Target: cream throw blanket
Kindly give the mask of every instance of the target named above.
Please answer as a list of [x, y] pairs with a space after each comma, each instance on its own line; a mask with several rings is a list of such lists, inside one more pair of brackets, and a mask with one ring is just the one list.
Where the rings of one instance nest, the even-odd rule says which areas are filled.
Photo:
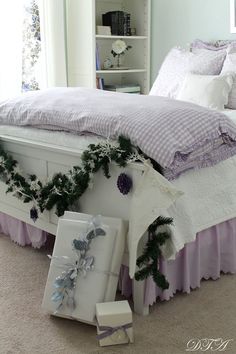
[[183, 175], [173, 183], [175, 187], [185, 192], [168, 210], [166, 214], [174, 218], [174, 230], [172, 240], [166, 244], [163, 250], [165, 258], [175, 259], [175, 254], [187, 243], [195, 240], [197, 233], [212, 226], [230, 219], [236, 217], [236, 188], [235, 184], [236, 174], [236, 156], [222, 162], [211, 168], [206, 168], [196, 171], [187, 173]]

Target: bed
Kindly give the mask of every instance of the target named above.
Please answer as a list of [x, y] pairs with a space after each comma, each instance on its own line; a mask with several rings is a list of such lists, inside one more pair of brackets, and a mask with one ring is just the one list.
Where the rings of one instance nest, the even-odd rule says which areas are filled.
[[[179, 289], [189, 291], [190, 287], [194, 287], [199, 285], [200, 278], [209, 276], [218, 277], [220, 270], [227, 272], [235, 272], [235, 253], [231, 254], [231, 263], [218, 265], [218, 272], [214, 274], [207, 273], [203, 270], [193, 284], [191, 276], [184, 287], [181, 282], [174, 284], [175, 274], [176, 269], [180, 270], [184, 258], [189, 258], [190, 263], [185, 261], [186, 269], [185, 275], [189, 270], [194, 259], [197, 245], [204, 237], [209, 245], [214, 245], [212, 226], [221, 223], [220, 230], [214, 232], [220, 234], [222, 228], [234, 229], [236, 213], [236, 192], [232, 187], [235, 176], [236, 157], [234, 152], [231, 157], [211, 167], [205, 162], [207, 167], [196, 170], [192, 169], [170, 183], [163, 176], [158, 177], [162, 187], [162, 193], [175, 195], [165, 209], [165, 215], [175, 216], [175, 230], [172, 242], [163, 248], [163, 254], [168, 258], [173, 258], [176, 253], [180, 251], [175, 261], [164, 261], [161, 265], [164, 272], [172, 279], [169, 292], [165, 292], [161, 295], [163, 299], [168, 299]], [[58, 171], [65, 172], [72, 166], [78, 164], [82, 152], [89, 142], [101, 141], [101, 137], [82, 136], [58, 131], [50, 131], [36, 127], [26, 127], [1, 124], [0, 138], [5, 150], [12, 154], [20, 163], [22, 170], [26, 173], [35, 174], [42, 180], [48, 178]], [[96, 187], [91, 191], [87, 191], [80, 201], [80, 211], [92, 214], [98, 213], [114, 217], [120, 217], [127, 220], [130, 216], [131, 205], [134, 199], [132, 193], [124, 198], [115, 187], [117, 178], [121, 171], [117, 166], [111, 165], [111, 178], [104, 183], [104, 178], [100, 172], [97, 174], [95, 182]], [[54, 210], [44, 212], [35, 224], [29, 218], [29, 206], [10, 195], [5, 193], [6, 185], [1, 182], [0, 187], [1, 198], [0, 204], [2, 232], [9, 233], [8, 228], [4, 223], [7, 218], [4, 214], [37, 227], [42, 230], [52, 234], [56, 234], [57, 217]], [[150, 280], [146, 282], [133, 282], [133, 293], [136, 312], [144, 314], [148, 312], [149, 305], [154, 302], [155, 298], [160, 295]], [[132, 175], [134, 186], [138, 185], [144, 174], [146, 166], [139, 163], [131, 163], [123, 170]], [[132, 264], [127, 253], [124, 258], [123, 279], [122, 289], [127, 296], [130, 292], [130, 286], [126, 286], [129, 282], [127, 278], [127, 266]], [[222, 248], [222, 253], [226, 253], [231, 249], [235, 249], [235, 235], [229, 234], [229, 239], [224, 239], [223, 245], [228, 244], [229, 250]], [[205, 205], [209, 213], [201, 212], [202, 201], [207, 196]], [[158, 209], [158, 202], [153, 216], [158, 216], [163, 209], [163, 204]], [[193, 246], [187, 246], [182, 250], [185, 244], [189, 244], [194, 241], [197, 233], [198, 229], [198, 236]], [[217, 193], [210, 180], [212, 175], [217, 186]], [[200, 235], [205, 232], [210, 234], [209, 238]], [[144, 238], [139, 243], [139, 249], [142, 249]], [[182, 190], [185, 192], [184, 197], [180, 198]], [[230, 111], [228, 114], [232, 117], [235, 112]], [[172, 267], [172, 274], [166, 268]], [[206, 244], [202, 243], [201, 248], [206, 248]], [[151, 222], [148, 218], [145, 227]], [[152, 207], [148, 215], [153, 212]], [[221, 250], [217, 256], [221, 257]], [[195, 203], [191, 203], [194, 198]], [[205, 258], [207, 264], [207, 254]], [[13, 222], [12, 218], [9, 222]]]

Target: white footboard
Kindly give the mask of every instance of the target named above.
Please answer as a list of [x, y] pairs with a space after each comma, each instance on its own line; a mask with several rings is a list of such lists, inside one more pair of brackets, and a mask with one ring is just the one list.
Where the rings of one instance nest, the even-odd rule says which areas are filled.
[[[2, 136], [0, 135], [1, 142], [4, 146], [4, 149], [10, 153], [19, 163], [22, 170], [26, 173], [36, 174], [43, 182], [57, 172], [67, 172], [72, 166], [79, 165], [80, 162], [81, 152], [74, 149], [69, 149], [52, 144], [42, 144], [23, 139]], [[94, 181], [94, 189], [86, 191], [79, 202], [79, 211], [95, 215], [99, 214], [112, 217], [118, 217], [128, 221], [129, 219], [129, 211], [132, 194], [124, 196], [120, 193], [116, 185], [117, 178], [122, 171], [119, 167], [111, 165], [111, 178], [107, 180], [101, 172], [98, 172]], [[31, 205], [23, 203], [10, 194], [6, 194], [6, 185], [0, 181], [0, 211], [5, 213], [22, 221], [26, 222], [52, 234], [56, 234], [56, 230], [58, 218], [53, 211], [45, 211], [39, 218], [35, 224], [29, 217], [29, 212]], [[144, 287], [141, 282], [134, 285], [134, 301], [136, 313], [147, 314], [147, 307], [143, 307], [144, 295]], [[144, 171], [141, 165], [136, 164], [124, 169], [132, 178], [134, 185], [138, 182], [139, 178]]]

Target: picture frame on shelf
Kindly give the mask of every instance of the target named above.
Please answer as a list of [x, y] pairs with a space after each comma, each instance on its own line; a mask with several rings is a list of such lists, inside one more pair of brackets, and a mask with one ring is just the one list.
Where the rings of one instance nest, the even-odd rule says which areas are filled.
[[104, 60], [103, 65], [103, 70], [109, 70], [113, 68], [112, 60], [108, 57]]
[[97, 25], [96, 27], [97, 31], [96, 29], [97, 35], [111, 36], [111, 27], [109, 26], [103, 26]]

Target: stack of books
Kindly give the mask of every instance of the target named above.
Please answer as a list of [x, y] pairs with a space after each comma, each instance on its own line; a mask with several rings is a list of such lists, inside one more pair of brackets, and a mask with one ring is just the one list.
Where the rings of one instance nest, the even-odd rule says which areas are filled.
[[104, 90], [116, 92], [128, 93], [135, 94], [141, 94], [141, 89], [140, 85], [136, 84], [124, 84], [122, 85], [106, 85], [104, 86]]
[[131, 35], [130, 20], [131, 17], [130, 14], [122, 11], [113, 11], [102, 14], [103, 26], [109, 26], [111, 29], [111, 34], [114, 35], [128, 36]]

